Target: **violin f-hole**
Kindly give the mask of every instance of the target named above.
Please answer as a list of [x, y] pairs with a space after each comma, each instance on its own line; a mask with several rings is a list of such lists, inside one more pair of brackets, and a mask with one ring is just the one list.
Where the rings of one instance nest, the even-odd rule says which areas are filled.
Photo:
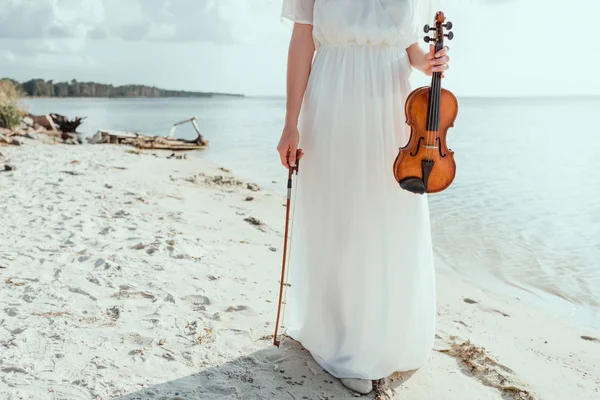
[[436, 140], [438, 144], [438, 147], [440, 155], [442, 158], [447, 156], [443, 153], [441, 140], [440, 137], [437, 137]]
[[411, 151], [410, 155], [414, 157], [415, 156], [418, 154], [420, 148], [421, 142], [424, 138], [421, 136], [418, 141], [414, 153], [414, 155]]

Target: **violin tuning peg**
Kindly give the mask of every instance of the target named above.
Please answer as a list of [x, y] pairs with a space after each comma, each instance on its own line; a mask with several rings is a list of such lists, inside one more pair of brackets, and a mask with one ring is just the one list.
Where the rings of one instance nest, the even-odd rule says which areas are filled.
[[449, 39], [447, 40], [453, 40], [454, 36], [453, 32], [448, 32], [450, 33], [443, 35]]
[[435, 28], [430, 27], [428, 24], [424, 26], [424, 31], [425, 33], [429, 33], [431, 31], [435, 30]]
[[431, 41], [435, 41], [435, 39], [428, 36], [426, 36], [425, 38], [424, 36], [424, 40], [427, 44], [428, 43]]
[[443, 25], [447, 30], [451, 30], [453, 26], [453, 24], [449, 21], [447, 22]]

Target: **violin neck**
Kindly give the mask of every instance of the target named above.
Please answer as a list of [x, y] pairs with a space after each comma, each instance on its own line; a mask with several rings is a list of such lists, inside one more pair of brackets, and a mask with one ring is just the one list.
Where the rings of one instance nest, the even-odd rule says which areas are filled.
[[[427, 124], [427, 131], [438, 131], [440, 123], [440, 108], [441, 86], [441, 72], [434, 72], [432, 75], [432, 80], [430, 90]], [[435, 50], [436, 53], [443, 49], [443, 43], [439, 41], [436, 45]]]

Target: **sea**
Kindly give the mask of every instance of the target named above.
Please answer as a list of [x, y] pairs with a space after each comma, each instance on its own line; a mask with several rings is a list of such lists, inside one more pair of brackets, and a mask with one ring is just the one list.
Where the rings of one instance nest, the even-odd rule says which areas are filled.
[[[600, 126], [597, 121], [600, 97], [577, 98], [459, 98], [459, 116], [447, 136], [448, 147], [455, 152], [457, 171], [455, 181], [446, 191], [429, 196], [432, 230], [435, 252], [455, 274], [486, 290], [517, 298], [573, 320], [577, 324], [600, 330]], [[53, 112], [72, 117], [87, 117], [79, 130], [85, 136], [93, 135], [99, 128], [166, 136], [174, 123], [193, 117], [210, 143], [206, 150], [190, 154], [190, 158], [203, 157], [229, 169], [237, 176], [283, 194], [287, 172], [280, 164], [276, 149], [285, 113], [285, 99], [266, 97], [214, 97], [189, 99], [29, 99], [24, 101], [34, 115]], [[176, 130], [175, 137], [194, 138], [196, 133], [187, 123]]]

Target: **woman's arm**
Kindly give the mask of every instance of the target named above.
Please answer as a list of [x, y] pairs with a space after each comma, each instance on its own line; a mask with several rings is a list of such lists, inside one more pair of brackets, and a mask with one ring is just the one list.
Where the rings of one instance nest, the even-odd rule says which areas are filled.
[[288, 51], [287, 74], [287, 95], [286, 118], [286, 124], [297, 125], [299, 113], [301, 108], [302, 101], [310, 73], [315, 48], [312, 36], [312, 25], [306, 24], [295, 23], [292, 34]]
[[448, 63], [450, 59], [447, 54], [449, 50], [448, 46], [446, 46], [436, 54], [434, 54], [435, 49], [434, 45], [430, 45], [430, 52], [425, 52], [417, 43], [413, 43], [410, 47], [406, 49], [409, 57], [410, 62], [413, 67], [429, 76], [431, 76], [433, 72], [443, 72], [449, 69]]
[[299, 159], [302, 155], [302, 151], [298, 151], [299, 133], [297, 128], [299, 115], [304, 95], [307, 85], [311, 69], [312, 61], [315, 50], [312, 34], [312, 25], [308, 24], [295, 23], [290, 42], [288, 54], [287, 73], [287, 98], [285, 124], [277, 150], [279, 152], [282, 164], [288, 168], [295, 166], [297, 151]]

